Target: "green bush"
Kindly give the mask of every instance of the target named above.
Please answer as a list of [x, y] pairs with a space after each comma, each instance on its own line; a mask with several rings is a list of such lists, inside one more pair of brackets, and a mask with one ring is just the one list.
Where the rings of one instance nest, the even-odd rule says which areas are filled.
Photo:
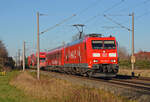
[[140, 69], [144, 69], [142, 68], [146, 69], [145, 68], [148, 69], [150, 68], [150, 61], [148, 60], [137, 60], [135, 64], [136, 68]]
[[[148, 60], [136, 60], [135, 64], [135, 68], [138, 69], [150, 69], [150, 61]], [[129, 60], [120, 60], [119, 62], [119, 66], [122, 68], [131, 68], [131, 61]]]
[[131, 62], [128, 60], [120, 60], [119, 62], [119, 66], [123, 66], [130, 67], [131, 66]]

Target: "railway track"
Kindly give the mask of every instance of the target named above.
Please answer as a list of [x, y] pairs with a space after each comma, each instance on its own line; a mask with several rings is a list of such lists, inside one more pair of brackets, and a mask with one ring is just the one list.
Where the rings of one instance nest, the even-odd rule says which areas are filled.
[[[95, 81], [100, 82], [102, 82], [106, 84], [112, 85], [118, 87], [129, 89], [134, 91], [139, 92], [143, 94], [148, 94], [149, 96], [150, 92], [150, 79], [148, 78], [142, 78], [142, 77], [138, 79], [139, 78], [129, 78], [131, 77], [127, 78], [122, 79], [124, 78], [117, 79], [119, 78], [106, 79], [100, 78], [91, 77], [93, 78], [84, 77], [79, 75], [70, 75], [69, 73], [69, 76], [77, 78], [81, 78], [83, 79]], [[66, 75], [68, 74], [60, 73], [58, 74]], [[47, 72], [49, 71], [45, 71], [43, 72]], [[52, 72], [55, 73], [57, 72]]]
[[[118, 79], [114, 78], [110, 79], [94, 78], [90, 78], [84, 77], [84, 79], [95, 80], [93, 81], [103, 82], [110, 85], [110, 86], [114, 85], [113, 86], [127, 89], [132, 90], [132, 91], [144, 94], [150, 95], [150, 82], [148, 79], [146, 83], [144, 79], [144, 82], [140, 82], [142, 81], [142, 77], [141, 79], [137, 81], [137, 79], [126, 79], [128, 80], [122, 79]], [[81, 76], [74, 76], [77, 77], [81, 78]]]
[[134, 77], [127, 75], [117, 75], [117, 77], [115, 78], [120, 79], [130, 79], [139, 80], [146, 81], [150, 81], [150, 77], [144, 77], [134, 76]]
[[[150, 92], [150, 80], [146, 80], [148, 82], [145, 82], [145, 79], [143, 79], [141, 78], [140, 80], [136, 79], [132, 78], [134, 79], [130, 78], [132, 79], [128, 78], [130, 79], [118, 79], [114, 78], [110, 79], [96, 78], [90, 78], [86, 77], [78, 76], [73, 75], [73, 77], [84, 78], [85, 79], [92, 80], [100, 82], [102, 82], [118, 87], [120, 87], [132, 90], [133, 91], [139, 92], [143, 94], [148, 94], [149, 96]], [[144, 80], [143, 82], [140, 81]]]
[[124, 86], [134, 88], [132, 89], [137, 89], [148, 92], [149, 94], [150, 92], [150, 81], [149, 83], [141, 82], [133, 80], [123, 80], [113, 79], [108, 81], [110, 82], [108, 83], [111, 83]]
[[[96, 78], [91, 78], [85, 77], [78, 75], [79, 76], [75, 75], [71, 75], [71, 76], [84, 79], [98, 81], [99, 82], [103, 82], [117, 87], [128, 88], [126, 89], [130, 88], [128, 89], [139, 92], [144, 94], [148, 94], [149, 96], [150, 92], [150, 80], [146, 80], [147, 82], [146, 81], [145, 83], [145, 79], [140, 78], [140, 80], [134, 78], [124, 79], [118, 79], [114, 78], [110, 79]], [[143, 82], [140, 81], [144, 80], [143, 81]]]
[[149, 81], [150, 83], [150, 78], [148, 77], [139, 77], [137, 78], [133, 78], [136, 80]]
[[140, 81], [142, 80], [138, 80], [138, 81], [133, 79], [127, 80], [114, 79], [111, 79], [114, 81], [123, 82], [131, 84], [138, 84], [138, 85], [150, 87], [150, 81], [148, 82], [144, 82], [146, 81], [142, 82]]

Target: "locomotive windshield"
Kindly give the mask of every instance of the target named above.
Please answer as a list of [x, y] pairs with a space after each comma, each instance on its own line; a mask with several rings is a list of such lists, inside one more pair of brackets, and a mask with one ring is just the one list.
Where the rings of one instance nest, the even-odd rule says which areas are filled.
[[103, 49], [103, 41], [101, 40], [93, 40], [92, 43], [92, 48], [95, 49]]
[[95, 49], [115, 49], [115, 41], [113, 40], [107, 40], [101, 41], [103, 40], [93, 40], [92, 43], [92, 48]]
[[113, 40], [109, 41], [107, 40], [105, 41], [104, 42], [104, 49], [115, 49], [115, 41]]
[[40, 61], [44, 62], [45, 60], [45, 58], [40, 58]]

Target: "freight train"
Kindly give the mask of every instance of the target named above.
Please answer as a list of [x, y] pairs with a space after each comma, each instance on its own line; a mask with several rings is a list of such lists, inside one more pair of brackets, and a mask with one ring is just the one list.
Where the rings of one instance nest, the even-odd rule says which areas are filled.
[[45, 69], [58, 71], [68, 73], [75, 74], [79, 74], [85, 76], [90, 76], [88, 77], [95, 76], [105, 76], [112, 77], [116, 76], [117, 73], [119, 68], [118, 61], [118, 44], [115, 37], [110, 36], [108, 37], [104, 37], [100, 34], [89, 34], [84, 37], [84, 38], [74, 41], [63, 46], [58, 47], [47, 52], [45, 57], [45, 61], [46, 65]]

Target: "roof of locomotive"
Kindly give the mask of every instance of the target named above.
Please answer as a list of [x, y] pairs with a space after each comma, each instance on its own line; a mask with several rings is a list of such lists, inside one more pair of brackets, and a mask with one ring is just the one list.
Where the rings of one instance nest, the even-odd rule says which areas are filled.
[[86, 35], [81, 39], [76, 40], [66, 44], [64, 46], [60, 46], [56, 48], [49, 50], [48, 53], [57, 51], [58, 50], [62, 50], [60, 49], [65, 48], [73, 45], [78, 44], [89, 38], [111, 38], [109, 37], [113, 38], [114, 38], [114, 37], [110, 35], [111, 36], [105, 37], [101, 34], [91, 33], [93, 34], [88, 34]]
[[110, 38], [116, 38], [112, 36], [111, 35], [107, 37], [105, 37], [101, 34], [91, 33], [93, 34], [88, 34], [83, 37], [82, 39], [76, 40], [67, 44], [66, 45], [65, 47], [71, 46], [76, 44], [80, 43], [89, 38], [107, 38], [105, 39]]
[[[29, 56], [33, 56], [37, 55], [37, 53], [33, 53]], [[41, 52], [38, 54], [42, 54], [42, 55], [47, 53], [45, 52]]]
[[58, 47], [57, 47], [53, 49], [48, 50], [47, 54], [52, 53], [56, 51], [60, 50], [65, 46], [60, 46]]
[[85, 38], [103, 38], [101, 39], [110, 38], [114, 38], [112, 39], [116, 38], [111, 35], [109, 36], [105, 36], [101, 34], [91, 33], [93, 34], [89, 34], [85, 35]]

